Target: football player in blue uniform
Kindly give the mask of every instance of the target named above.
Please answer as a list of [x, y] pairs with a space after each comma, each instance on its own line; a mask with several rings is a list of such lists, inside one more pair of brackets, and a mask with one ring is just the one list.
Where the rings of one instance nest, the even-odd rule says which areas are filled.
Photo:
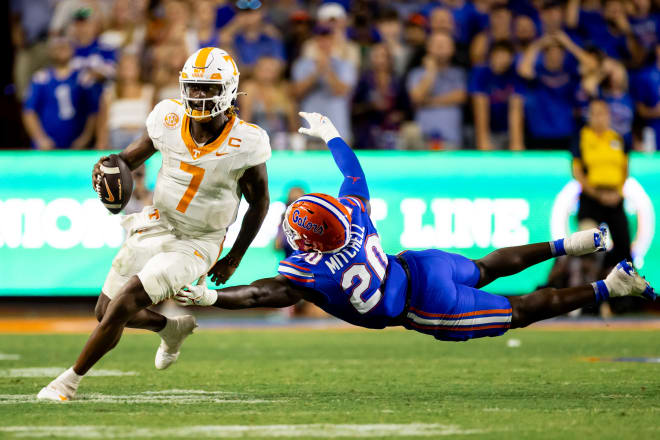
[[287, 307], [303, 299], [312, 302], [330, 314], [357, 326], [377, 329], [399, 325], [431, 335], [440, 340], [462, 341], [478, 337], [501, 335], [511, 328], [519, 328], [611, 297], [632, 295], [654, 299], [656, 295], [652, 288], [633, 268], [630, 263], [623, 261], [603, 280], [577, 287], [562, 289], [544, 288], [522, 296], [501, 296], [491, 294], [479, 289], [500, 277], [514, 274], [543, 261], [562, 255], [582, 255], [606, 249], [605, 230], [594, 229], [575, 233], [566, 238], [553, 241], [499, 249], [478, 260], [470, 260], [460, 255], [437, 250], [405, 251], [397, 255], [389, 255], [384, 252], [377, 232], [370, 218], [369, 192], [364, 174], [355, 154], [341, 138], [329, 119], [317, 113], [300, 113], [310, 127], [300, 129], [300, 133], [323, 138], [344, 178], [337, 198], [319, 193], [305, 194], [288, 207], [283, 224], [287, 239], [296, 252], [280, 263], [277, 276], [258, 280], [248, 285], [212, 290], [205, 285], [189, 286], [174, 297], [182, 305], [203, 305], [231, 309], [259, 307]]

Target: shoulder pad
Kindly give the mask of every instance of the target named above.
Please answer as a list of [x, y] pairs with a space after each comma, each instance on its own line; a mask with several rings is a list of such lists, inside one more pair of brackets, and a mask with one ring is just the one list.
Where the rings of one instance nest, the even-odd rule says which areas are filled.
[[240, 140], [241, 151], [244, 155], [245, 159], [245, 164], [247, 168], [266, 162], [271, 156], [271, 150], [269, 137], [266, 131], [254, 124], [248, 123], [239, 119], [236, 124], [236, 132]]
[[160, 139], [162, 137], [165, 130], [172, 130], [180, 128], [183, 116], [183, 107], [180, 101], [172, 99], [166, 99], [159, 102], [153, 109], [147, 118], [146, 123], [146, 127], [150, 137], [154, 140]]

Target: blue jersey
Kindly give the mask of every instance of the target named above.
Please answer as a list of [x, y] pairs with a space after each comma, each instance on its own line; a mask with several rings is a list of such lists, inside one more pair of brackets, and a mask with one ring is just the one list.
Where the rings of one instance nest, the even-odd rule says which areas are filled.
[[512, 68], [501, 74], [497, 74], [488, 66], [481, 66], [473, 68], [468, 86], [468, 91], [472, 94], [482, 94], [488, 97], [490, 105], [490, 127], [493, 132], [500, 133], [508, 130], [509, 101], [512, 95], [522, 93], [520, 81], [514, 69]]
[[[512, 316], [511, 305], [506, 297], [489, 294], [476, 288], [480, 279], [480, 270], [475, 262], [459, 255], [436, 250], [402, 252], [396, 257], [385, 254], [377, 232], [362, 201], [370, 198], [364, 174], [355, 155], [341, 138], [337, 137], [326, 142], [344, 178], [337, 201], [350, 212], [350, 226], [347, 214], [340, 212], [335, 201], [333, 209], [325, 209], [342, 223], [344, 246], [333, 252], [297, 252], [280, 262], [278, 272], [294, 286], [315, 292], [314, 302], [329, 314], [358, 326], [376, 329], [397, 325], [431, 335], [441, 340], [461, 341], [477, 337], [502, 335], [510, 327]], [[325, 232], [325, 227], [307, 221], [307, 217], [299, 218], [300, 212], [294, 209], [287, 216], [287, 221], [309, 230], [319, 228]], [[323, 199], [322, 194], [310, 194], [299, 199], [304, 203]]]
[[395, 257], [384, 254], [379, 236], [362, 202], [357, 197], [339, 197], [339, 201], [351, 211], [351, 238], [349, 244], [337, 253], [297, 252], [280, 262], [278, 272], [296, 286], [312, 289], [322, 294], [325, 301], [318, 305], [329, 314], [355, 325], [370, 328], [383, 328], [391, 324], [393, 319], [402, 313], [405, 305], [407, 280], [404, 270]]
[[71, 144], [82, 132], [89, 116], [97, 112], [99, 103], [94, 99], [90, 82], [83, 80], [83, 74], [79, 71], [74, 70], [66, 78], [58, 78], [52, 68], [36, 72], [27, 91], [24, 107], [36, 113], [45, 132], [54, 142], [57, 148], [70, 148]]
[[566, 55], [563, 68], [557, 71], [551, 71], [544, 67], [543, 61], [539, 60], [536, 66], [536, 77], [524, 83], [525, 110], [525, 123], [532, 136], [540, 138], [547, 138], [570, 137], [574, 132], [573, 109], [579, 85], [579, 75], [574, 58]]

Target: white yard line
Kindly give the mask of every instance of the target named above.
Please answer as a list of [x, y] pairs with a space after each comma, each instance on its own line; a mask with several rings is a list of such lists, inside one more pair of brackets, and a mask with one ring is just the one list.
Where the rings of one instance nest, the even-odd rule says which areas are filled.
[[18, 354], [14, 354], [0, 353], [0, 360], [18, 360], [22, 357]]
[[[66, 368], [56, 367], [36, 367], [34, 368], [22, 368], [0, 369], [0, 378], [29, 377], [40, 377], [53, 378], [53, 379], [66, 370]], [[134, 376], [138, 374], [138, 372], [101, 369], [96, 370], [92, 369], [87, 374], [87, 376], [109, 377], [118, 376]]]
[[[284, 400], [275, 400], [261, 399], [235, 393], [220, 391], [188, 390], [164, 390], [162, 391], [149, 391], [135, 394], [111, 395], [96, 393], [78, 395], [74, 400], [64, 404], [109, 403], [143, 403], [147, 404], [160, 403], [192, 404], [207, 403], [257, 404], [266, 403], [282, 402]], [[0, 394], [0, 405], [7, 404], [32, 403], [47, 404], [63, 404], [58, 402], [46, 402], [38, 401], [35, 394]]]
[[456, 425], [411, 423], [409, 424], [313, 424], [287, 425], [226, 425], [192, 426], [176, 428], [137, 428], [126, 426], [20, 426], [0, 427], [0, 433], [8, 434], [12, 438], [36, 438], [40, 437], [59, 438], [87, 438], [104, 439], [127, 438], [232, 438], [255, 437], [262, 438], [295, 437], [330, 438], [347, 437], [361, 437], [408, 436], [431, 437], [482, 434], [488, 431], [473, 429], [464, 429]]

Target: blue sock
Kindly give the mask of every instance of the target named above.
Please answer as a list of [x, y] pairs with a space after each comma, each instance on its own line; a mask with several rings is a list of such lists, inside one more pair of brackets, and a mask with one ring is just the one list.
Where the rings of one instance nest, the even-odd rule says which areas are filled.
[[551, 249], [552, 255], [555, 257], [566, 255], [566, 252], [564, 246], [564, 238], [549, 242]]
[[596, 302], [600, 303], [608, 299], [609, 299], [609, 291], [604, 281], [600, 280], [601, 281], [593, 282], [592, 285], [594, 290]]

